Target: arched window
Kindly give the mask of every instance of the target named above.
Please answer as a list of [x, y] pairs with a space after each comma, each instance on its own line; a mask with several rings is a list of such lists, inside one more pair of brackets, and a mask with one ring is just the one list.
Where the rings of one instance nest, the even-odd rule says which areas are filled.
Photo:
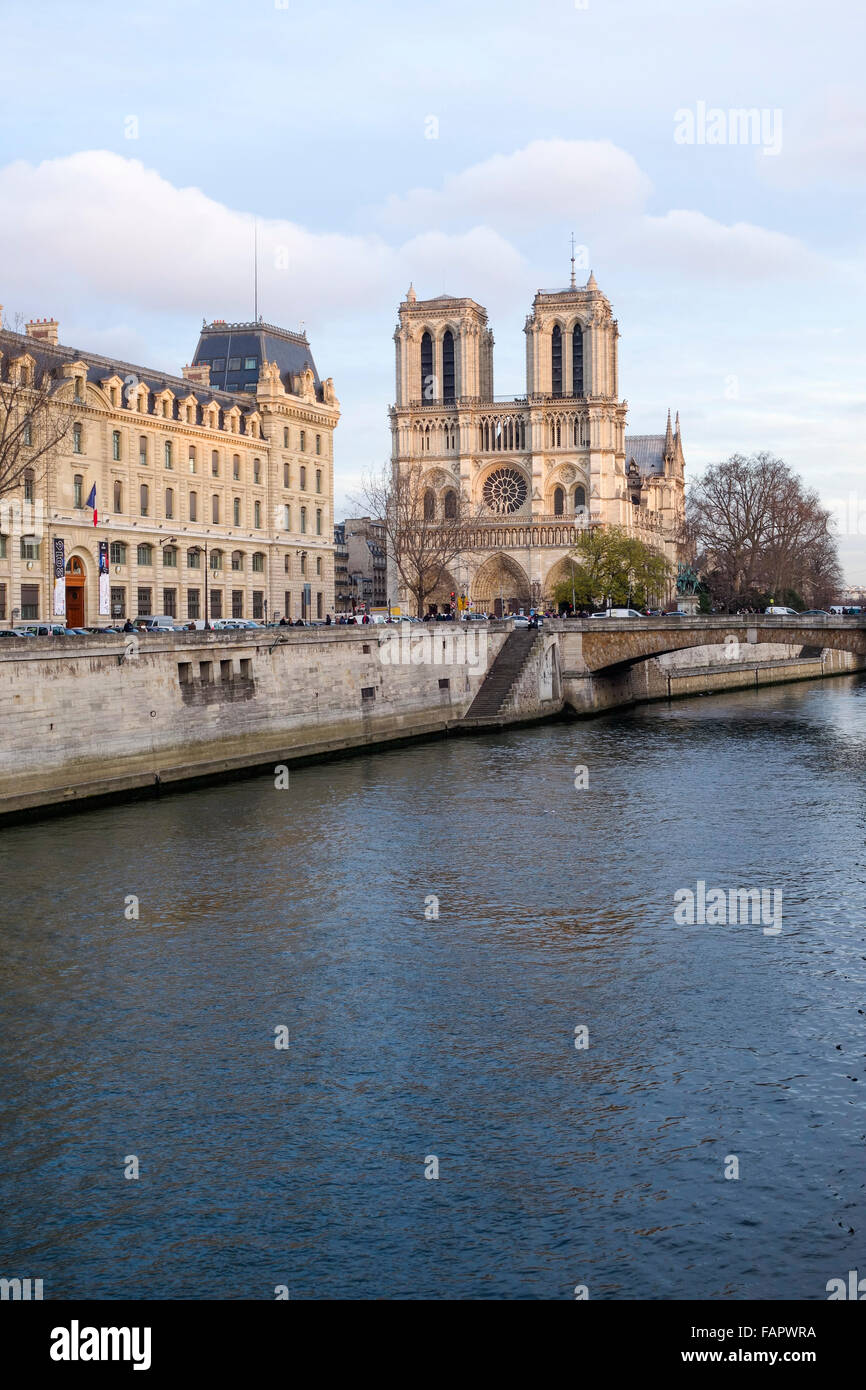
[[446, 519], [455, 519], [457, 515], [457, 493], [453, 490], [449, 489], [445, 494], [444, 503], [444, 515]]
[[432, 338], [429, 332], [425, 331], [421, 340], [421, 399], [426, 400], [432, 400], [435, 396], [435, 385], [433, 363], [433, 345]]
[[189, 521], [197, 521], [197, 494], [195, 491], [191, 491], [189, 495]]
[[217, 571], [222, 570], [223, 566], [223, 554], [221, 550], [212, 550], [209, 555], [210, 569]]
[[583, 332], [580, 324], [575, 324], [572, 336], [572, 393], [577, 396], [584, 394], [583, 340]]
[[244, 567], [244, 557], [243, 552], [237, 550], [232, 552], [231, 561], [231, 567], [233, 571], [242, 571]]
[[218, 495], [212, 495], [212, 522], [218, 525], [220, 518], [220, 501]]
[[113, 503], [115, 512], [120, 514], [123, 510], [123, 487], [121, 481], [115, 480], [113, 487]]
[[555, 324], [552, 331], [551, 350], [552, 385], [552, 394], [558, 396], [562, 394], [562, 338], [560, 326]]
[[174, 513], [174, 492], [172, 488], [166, 488], [165, 493], [165, 517], [172, 520]]
[[140, 485], [140, 514], [146, 517], [149, 513], [149, 488], [147, 484]]
[[24, 487], [24, 500], [32, 503], [35, 499], [35, 471], [29, 468], [25, 470], [23, 477]]
[[574, 503], [575, 511], [586, 508], [586, 493], [585, 489], [582, 485], [578, 485], [575, 489], [574, 494]]
[[443, 399], [447, 402], [453, 402], [455, 398], [455, 351], [453, 334], [450, 330], [446, 330], [442, 343], [443, 365]]
[[423, 512], [424, 520], [431, 520], [435, 518], [435, 497], [433, 491], [428, 489], [424, 494], [423, 505]]
[[564, 515], [564, 490], [560, 487], [556, 487], [554, 494], [554, 515], [559, 516]]

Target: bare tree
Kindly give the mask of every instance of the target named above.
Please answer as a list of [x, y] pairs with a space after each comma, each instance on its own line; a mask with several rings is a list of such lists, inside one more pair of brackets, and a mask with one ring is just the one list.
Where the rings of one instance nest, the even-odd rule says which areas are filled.
[[56, 401], [54, 391], [57, 383], [51, 376], [52, 360], [39, 350], [36, 344], [0, 331], [0, 470], [0, 498], [17, 490], [28, 475], [34, 482], [44, 475], [70, 431], [72, 421], [69, 407]]
[[714, 597], [731, 607], [763, 594], [783, 600], [784, 594], [797, 595], [812, 603], [830, 600], [842, 577], [831, 528], [831, 517], [814, 490], [808, 489], [783, 460], [764, 452], [747, 458], [738, 454], [709, 468], [690, 488], [683, 539], [689, 552], [708, 575]]
[[422, 463], [411, 463], [403, 466], [386, 466], [364, 478], [361, 497], [362, 507], [384, 524], [389, 557], [395, 563], [401, 579], [413, 599], [418, 617], [422, 617], [426, 600], [436, 591], [450, 566], [461, 553], [470, 547], [473, 527], [485, 514], [483, 506], [470, 507], [462, 496], [459, 486], [455, 483], [448, 515], [437, 516], [429, 514], [430, 489]]

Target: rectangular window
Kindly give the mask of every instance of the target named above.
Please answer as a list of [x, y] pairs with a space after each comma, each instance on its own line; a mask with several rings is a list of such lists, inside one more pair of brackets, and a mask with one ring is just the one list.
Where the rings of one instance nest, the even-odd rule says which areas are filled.
[[318, 620], [323, 618], [323, 595], [321, 591], [317, 591], [316, 601], [317, 615]]
[[211, 589], [209, 594], [210, 608], [210, 618], [215, 619], [222, 617], [222, 591], [217, 589]]
[[140, 588], [137, 591], [137, 614], [141, 617], [152, 616], [152, 589], [149, 587]]
[[232, 678], [232, 668], [233, 664], [231, 659], [224, 659], [220, 661], [220, 677], [222, 682], [230, 682]]
[[233, 357], [228, 359], [228, 371], [236, 371], [240, 370], [241, 361], [241, 357]]
[[263, 611], [264, 591], [254, 590], [252, 596], [252, 604], [253, 606], [252, 617], [259, 620], [263, 618]]
[[21, 616], [23, 620], [39, 618], [39, 585], [21, 584]]
[[152, 547], [148, 544], [142, 544], [137, 547], [137, 563], [141, 566], [148, 566], [152, 564]]
[[301, 491], [306, 491], [306, 467], [301, 465], [300, 472], [299, 486]]
[[315, 451], [317, 455], [321, 455], [321, 435], [317, 434], [315, 437]]
[[24, 560], [38, 560], [40, 557], [40, 542], [32, 539], [22, 538], [20, 542], [20, 557]]
[[243, 602], [244, 594], [243, 590], [231, 590], [232, 616], [234, 618], [242, 619], [244, 615], [243, 612]]
[[0, 584], [0, 620], [6, 620], [7, 587], [6, 584]]
[[199, 663], [199, 673], [202, 684], [210, 684], [212, 680], [212, 663], [209, 661], [203, 661]]
[[113, 618], [126, 617], [126, 591], [125, 587], [112, 587], [110, 591], [110, 599], [111, 615]]
[[244, 370], [255, 370], [258, 366], [258, 358], [255, 356], [248, 356], [244, 358]]
[[219, 358], [214, 358], [212, 364], [212, 370], [215, 372], [223, 372], [225, 369], [225, 360], [224, 356]]
[[249, 658], [240, 658], [240, 673], [241, 679], [249, 681], [252, 680], [252, 660]]
[[257, 499], [254, 503], [254, 529], [261, 529], [261, 502]]
[[73, 481], [73, 506], [78, 509], [83, 508], [83, 477], [76, 475]]
[[112, 542], [110, 546], [110, 562], [114, 564], [125, 565], [127, 558], [127, 547], [125, 543], [121, 542]]
[[375, 687], [361, 687], [361, 693], [362, 701], [375, 701]]
[[292, 607], [291, 598], [291, 591], [284, 591], [284, 615], [287, 619], [291, 618]]
[[284, 488], [290, 488], [290, 468], [288, 463], [283, 463], [283, 484]]
[[189, 620], [196, 620], [200, 618], [200, 590], [196, 588], [192, 588], [187, 591], [187, 615]]
[[191, 678], [192, 666], [191, 662], [180, 662], [178, 665], [178, 671], [179, 683], [182, 685], [187, 685], [191, 683]]
[[119, 461], [121, 457], [121, 440], [120, 431], [114, 430], [112, 434], [112, 457], [114, 461]]
[[162, 549], [163, 567], [177, 567], [177, 550], [172, 546], [167, 546]]
[[260, 552], [255, 552], [252, 558], [252, 568], [253, 572], [264, 573], [264, 554]]
[[173, 618], [177, 616], [177, 590], [174, 588], [163, 588], [163, 610], [164, 614]]
[[75, 424], [73, 427], [73, 452], [80, 455], [83, 451], [83, 433], [81, 424]]
[[197, 520], [197, 495], [194, 491], [189, 494], [189, 520], [193, 522]]
[[201, 552], [196, 548], [190, 548], [187, 553], [187, 564], [188, 568], [201, 568]]
[[300, 451], [305, 451], [306, 443], [306, 432], [302, 429], [299, 433], [299, 442]]

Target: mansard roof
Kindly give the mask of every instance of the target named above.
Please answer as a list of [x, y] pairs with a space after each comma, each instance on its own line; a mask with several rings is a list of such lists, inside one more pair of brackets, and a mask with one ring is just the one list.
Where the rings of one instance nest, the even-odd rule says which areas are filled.
[[[321, 383], [306, 334], [291, 331], [260, 321], [233, 323], [217, 320], [202, 327], [198, 344], [192, 360], [193, 366], [222, 361], [222, 368], [210, 367], [210, 382], [213, 389], [226, 389], [229, 384], [239, 383], [241, 388], [254, 391], [262, 362], [266, 360], [277, 364], [283, 386], [290, 392], [294, 391], [294, 378], [308, 367], [313, 372], [317, 397], [320, 397]], [[256, 357], [258, 366], [247, 369], [242, 365], [247, 357]], [[231, 358], [240, 358], [241, 368], [230, 371], [228, 364]]]
[[109, 358], [89, 351], [57, 344], [52, 344], [4, 329], [0, 329], [0, 349], [5, 355], [11, 349], [29, 352], [45, 363], [53, 373], [64, 364], [81, 361], [87, 365], [87, 382], [99, 386], [109, 377], [116, 375], [123, 379], [131, 375], [155, 394], [170, 389], [178, 398], [194, 395], [200, 404], [215, 402], [224, 410], [237, 403], [244, 411], [251, 411], [249, 398], [195, 384], [184, 378], [114, 358]]

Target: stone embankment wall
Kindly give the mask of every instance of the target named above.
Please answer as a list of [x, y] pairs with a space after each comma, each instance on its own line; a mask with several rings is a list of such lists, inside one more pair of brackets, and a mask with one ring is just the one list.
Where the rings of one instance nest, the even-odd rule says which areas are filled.
[[[248, 769], [270, 768], [413, 739], [468, 731], [463, 719], [511, 630], [508, 623], [397, 627], [273, 629], [266, 632], [166, 634], [162, 637], [4, 640], [0, 644], [0, 816], [21, 816], [91, 802], [94, 798], [153, 793], [185, 781], [226, 778]], [[582, 633], [575, 626], [552, 622], [537, 635], [491, 728], [565, 713], [587, 715], [644, 701], [838, 674], [862, 668], [863, 659], [836, 649], [805, 659], [801, 648], [767, 643], [741, 644], [736, 662], [718, 645], [687, 649], [593, 672], [581, 658]]]
[[120, 637], [5, 639], [0, 646], [0, 815], [161, 786], [193, 778], [226, 776], [239, 769], [295, 761], [403, 739], [442, 734], [465, 713], [509, 629], [497, 623], [460, 641], [452, 624], [433, 624], [413, 629], [412, 642], [401, 641], [394, 627], [271, 629], [254, 641], [245, 633], [188, 633], [125, 640]]

